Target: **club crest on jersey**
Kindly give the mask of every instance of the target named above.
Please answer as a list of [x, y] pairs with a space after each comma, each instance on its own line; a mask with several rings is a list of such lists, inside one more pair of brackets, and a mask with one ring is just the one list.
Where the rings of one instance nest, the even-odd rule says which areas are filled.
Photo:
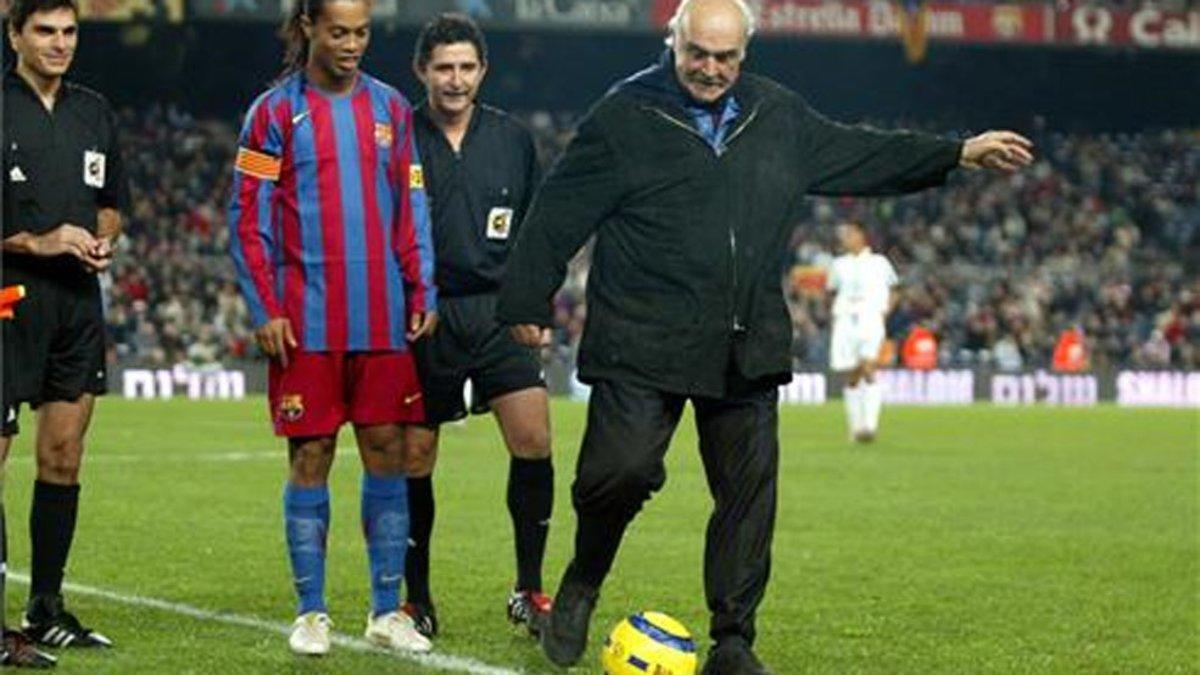
[[293, 394], [281, 396], [278, 409], [278, 412], [281, 419], [288, 422], [296, 422], [304, 413], [303, 395]]
[[410, 168], [410, 189], [424, 189], [425, 185], [424, 180], [423, 169], [421, 165], [412, 165]]
[[383, 148], [389, 148], [393, 145], [394, 138], [391, 126], [384, 123], [376, 123], [374, 129], [374, 135], [377, 145]]

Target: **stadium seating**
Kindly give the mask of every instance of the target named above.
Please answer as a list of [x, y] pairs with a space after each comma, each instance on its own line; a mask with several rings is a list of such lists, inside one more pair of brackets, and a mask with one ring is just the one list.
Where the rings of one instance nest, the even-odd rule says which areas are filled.
[[[889, 334], [902, 339], [913, 326], [922, 325], [938, 334], [942, 365], [994, 365], [1003, 369], [1047, 366], [1061, 330], [1082, 327], [1092, 366], [1200, 367], [1200, 276], [1184, 264], [1200, 247], [1200, 145], [1195, 132], [1165, 131], [1132, 135], [1065, 135], [1043, 130], [1036, 137], [1040, 161], [1033, 170], [1011, 177], [959, 174], [952, 189], [887, 200], [813, 200], [797, 226], [790, 250], [780, 252], [781, 283], [787, 284], [795, 331], [793, 354], [800, 368], [825, 363], [830, 318], [821, 290], [821, 271], [832, 257], [833, 225], [848, 218], [866, 223], [877, 248], [891, 258], [903, 277], [901, 299], [889, 322]], [[108, 291], [111, 360], [131, 364], [168, 367], [182, 361], [200, 365], [255, 357], [246, 308], [236, 288], [226, 250], [225, 209], [236, 131], [233, 120], [199, 120], [176, 108], [158, 106], [121, 112], [124, 142], [134, 188], [134, 207]], [[579, 257], [557, 302], [557, 344], [568, 357], [583, 327], [586, 256]], [[521, 115], [535, 132], [543, 157], [549, 162], [569, 139], [572, 114], [529, 110]]]

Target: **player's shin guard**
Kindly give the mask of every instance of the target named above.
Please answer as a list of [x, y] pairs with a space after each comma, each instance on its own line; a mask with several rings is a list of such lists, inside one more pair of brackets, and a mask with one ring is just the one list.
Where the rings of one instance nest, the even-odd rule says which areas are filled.
[[417, 478], [410, 477], [407, 480], [410, 527], [407, 552], [404, 571], [408, 601], [428, 606], [432, 601], [429, 586], [429, 554], [435, 514], [435, 502], [431, 475]]
[[287, 483], [284, 494], [284, 506], [286, 539], [299, 603], [298, 614], [327, 611], [324, 595], [326, 540], [330, 521], [329, 494], [327, 486], [311, 487], [302, 487]]
[[538, 459], [524, 459], [513, 456], [510, 465], [507, 494], [507, 504], [513, 522], [518, 573], [517, 590], [542, 590], [541, 570], [545, 549], [553, 503], [553, 466], [550, 458]]
[[873, 434], [878, 431], [882, 402], [882, 388], [880, 383], [872, 382], [861, 385], [863, 402], [863, 416], [862, 425], [866, 432]]
[[80, 486], [52, 484], [38, 480], [34, 485], [32, 505], [30, 514], [31, 574], [30, 598], [60, 596], [64, 573], [76, 527]]
[[863, 388], [858, 385], [851, 385], [847, 384], [843, 391], [843, 397], [849, 433], [852, 437], [862, 430], [862, 406]]
[[409, 530], [409, 515], [406, 476], [378, 476], [364, 474], [362, 482], [361, 518], [368, 553], [371, 583], [372, 609], [374, 616], [399, 610], [399, 588], [404, 572], [404, 566]]
[[[0, 468], [0, 636], [5, 628], [6, 607], [7, 557], [7, 533], [5, 513], [3, 503], [3, 472]], [[0, 645], [0, 653], [5, 651], [4, 645]]]

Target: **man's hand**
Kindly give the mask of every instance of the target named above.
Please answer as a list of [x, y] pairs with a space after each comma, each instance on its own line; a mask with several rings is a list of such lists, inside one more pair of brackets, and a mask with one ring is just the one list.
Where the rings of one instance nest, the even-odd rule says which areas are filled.
[[79, 260], [90, 269], [99, 266], [106, 267], [107, 263], [96, 256], [98, 241], [88, 230], [69, 223], [62, 223], [57, 227], [30, 240], [29, 250], [34, 256], [51, 257], [62, 255], [71, 255]]
[[114, 255], [114, 248], [110, 237], [101, 236], [96, 238], [96, 243], [91, 252], [91, 260], [85, 262], [91, 272], [97, 273], [101, 272], [108, 268], [112, 263]]
[[960, 159], [960, 165], [969, 169], [978, 169], [983, 168], [1007, 172], [1013, 172], [1032, 163], [1033, 157], [1031, 152], [1033, 145], [1029, 139], [1010, 131], [988, 131], [966, 140], [963, 144]]
[[278, 358], [282, 366], [286, 368], [288, 364], [288, 349], [294, 349], [299, 346], [289, 320], [285, 317], [280, 317], [270, 320], [255, 330], [255, 339], [261, 350], [270, 358]]
[[549, 345], [551, 341], [551, 330], [535, 324], [520, 324], [511, 326], [510, 331], [513, 339], [519, 344], [532, 348], [544, 347]]
[[436, 312], [417, 312], [410, 317], [409, 324], [409, 330], [406, 334], [406, 339], [410, 342], [412, 342], [432, 334], [436, 328], [438, 321], [438, 316]]

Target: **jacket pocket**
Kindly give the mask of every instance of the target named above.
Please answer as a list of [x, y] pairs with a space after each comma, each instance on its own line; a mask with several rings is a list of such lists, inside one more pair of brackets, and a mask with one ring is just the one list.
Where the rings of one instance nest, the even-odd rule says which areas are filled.
[[683, 344], [686, 335], [677, 328], [663, 324], [628, 321], [602, 310], [591, 312], [581, 346], [580, 361], [594, 366], [635, 371], [650, 377], [669, 377], [677, 373], [681, 363], [685, 362], [687, 350]]

